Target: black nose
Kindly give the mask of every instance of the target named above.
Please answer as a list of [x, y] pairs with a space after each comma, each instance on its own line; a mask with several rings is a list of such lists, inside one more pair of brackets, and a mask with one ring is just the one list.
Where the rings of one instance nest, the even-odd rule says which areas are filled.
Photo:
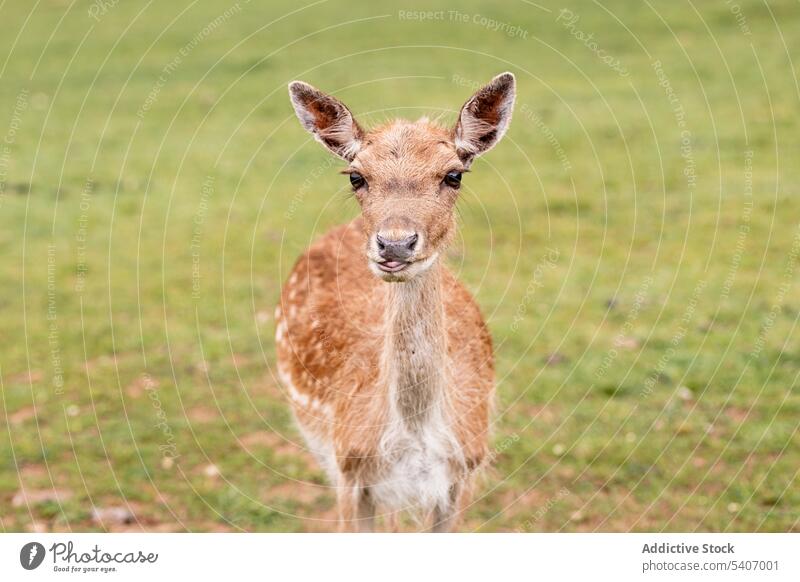
[[412, 254], [415, 248], [419, 236], [415, 233], [400, 240], [395, 240], [383, 237], [379, 234], [375, 236], [380, 256], [388, 261], [407, 261]]

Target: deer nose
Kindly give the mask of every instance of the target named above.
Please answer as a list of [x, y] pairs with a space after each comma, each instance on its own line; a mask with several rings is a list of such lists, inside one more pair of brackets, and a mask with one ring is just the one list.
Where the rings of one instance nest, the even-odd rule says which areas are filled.
[[407, 261], [412, 255], [418, 241], [418, 237], [417, 233], [413, 233], [404, 237], [402, 235], [398, 238], [377, 234], [376, 239], [379, 255], [388, 261]]

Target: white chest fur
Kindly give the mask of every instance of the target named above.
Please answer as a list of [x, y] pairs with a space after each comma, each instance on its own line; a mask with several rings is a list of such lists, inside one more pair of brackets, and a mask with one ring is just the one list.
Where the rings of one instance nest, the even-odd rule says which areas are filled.
[[386, 507], [397, 510], [405, 509], [417, 512], [427, 512], [438, 506], [443, 508], [449, 505], [451, 488], [458, 476], [454, 471], [459, 465], [460, 451], [455, 438], [439, 410], [434, 410], [422, 424], [410, 428], [401, 417], [397, 416], [389, 423], [382, 436], [380, 443], [383, 469], [377, 481], [371, 489], [377, 501]]
[[425, 512], [437, 507], [444, 508], [449, 506], [452, 486], [458, 478], [457, 471], [460, 466], [461, 450], [451, 428], [446, 397], [447, 377], [447, 353], [439, 271], [437, 271], [403, 284], [390, 286], [387, 304], [387, 330], [382, 359], [383, 380], [388, 388], [388, 412], [386, 424], [379, 444], [381, 464], [377, 480], [370, 488], [378, 503], [390, 508]]

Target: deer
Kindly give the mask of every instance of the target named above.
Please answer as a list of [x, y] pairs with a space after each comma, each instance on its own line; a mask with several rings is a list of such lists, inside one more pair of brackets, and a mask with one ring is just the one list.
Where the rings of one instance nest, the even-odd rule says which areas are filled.
[[461, 108], [454, 128], [423, 118], [416, 121], [394, 120], [369, 130], [361, 127], [344, 103], [300, 80], [288, 84], [290, 100], [302, 126], [323, 146], [348, 164], [344, 171], [361, 212], [352, 222], [333, 228], [310, 245], [295, 264], [282, 289], [275, 315], [276, 368], [302, 436], [336, 492], [339, 531], [374, 531], [378, 511], [386, 511], [390, 531], [397, 529], [396, 516], [406, 510], [428, 531], [447, 532], [456, 529], [474, 493], [475, 480], [487, 463], [491, 413], [495, 388], [492, 338], [476, 301], [442, 261], [457, 228], [455, 208], [462, 181], [474, 160], [497, 144], [509, 127], [515, 98], [515, 76], [507, 71], [476, 91]]

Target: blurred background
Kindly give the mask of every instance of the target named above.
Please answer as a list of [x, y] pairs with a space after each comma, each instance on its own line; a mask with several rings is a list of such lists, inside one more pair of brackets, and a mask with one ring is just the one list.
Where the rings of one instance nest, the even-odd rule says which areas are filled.
[[799, 531], [800, 523], [799, 353], [800, 203], [798, 196], [800, 14], [795, 0], [735, 0], [659, 2], [361, 2], [40, 0], [4, 2], [0, 9], [6, 32], [0, 39], [0, 382], [0, 525], [3, 531], [326, 531], [335, 528], [335, 496], [300, 440], [274, 372], [273, 313], [283, 279], [304, 247], [325, 230], [358, 214], [341, 167], [301, 129], [291, 110], [285, 84], [298, 77], [338, 96], [366, 126], [398, 117], [439, 116], [447, 124], [477, 87], [505, 69], [518, 76], [517, 106], [508, 136], [465, 177], [459, 217], [460, 233], [447, 260], [478, 299], [495, 339], [499, 398], [493, 424], [493, 463], [466, 517], [466, 531]]

